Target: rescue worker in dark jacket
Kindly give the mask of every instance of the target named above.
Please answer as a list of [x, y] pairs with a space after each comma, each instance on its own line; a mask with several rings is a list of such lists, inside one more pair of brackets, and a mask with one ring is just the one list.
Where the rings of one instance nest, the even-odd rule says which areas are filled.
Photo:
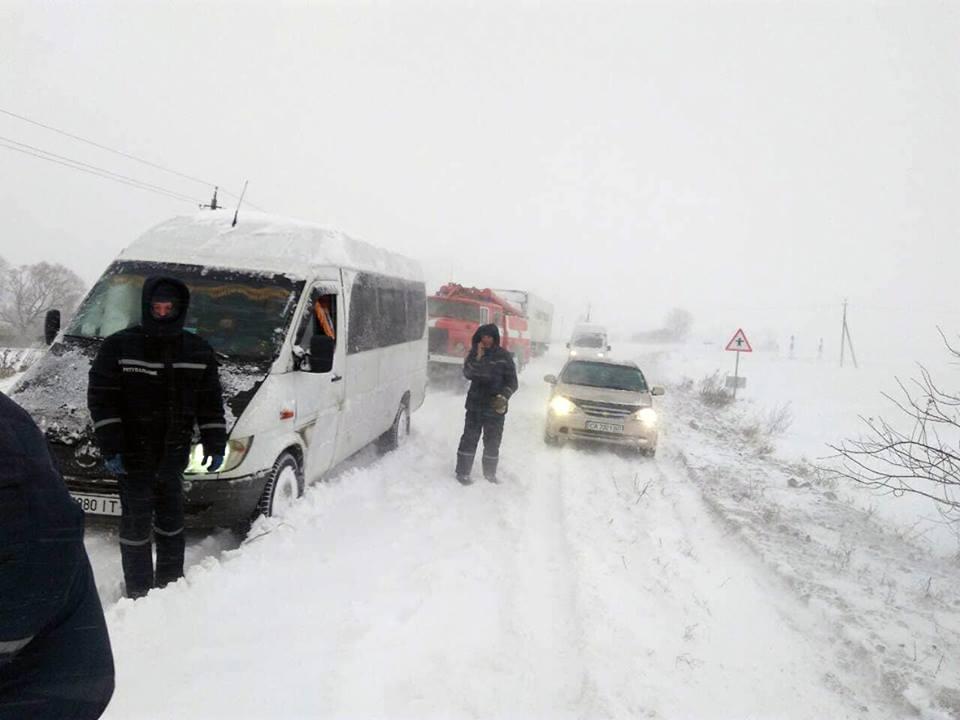
[[[106, 337], [89, 373], [88, 404], [105, 467], [118, 478], [121, 502], [120, 543], [127, 596], [134, 598], [143, 596], [153, 587], [161, 587], [182, 577], [185, 544], [182, 475], [188, 463], [194, 429], [198, 425], [207, 472], [215, 472], [223, 463], [227, 435], [216, 356], [208, 342], [183, 328], [190, 298], [187, 286], [174, 278], [150, 277], [145, 281], [142, 294], [142, 324]], [[157, 560], [154, 575], [151, 530], [155, 539]]]
[[0, 393], [0, 717], [4, 720], [93, 720], [101, 716], [114, 691], [114, 666], [109, 638], [90, 563], [83, 544], [84, 513], [71, 497], [50, 455], [44, 436], [27, 413]]
[[499, 329], [494, 323], [480, 326], [472, 338], [472, 347], [464, 362], [463, 375], [472, 382], [467, 395], [465, 426], [458, 449], [456, 471], [456, 478], [463, 484], [471, 484], [470, 476], [481, 434], [483, 438], [482, 468], [485, 478], [491, 482], [497, 482], [497, 468], [505, 418], [509, 399], [518, 388], [517, 375], [512, 355], [501, 347]]

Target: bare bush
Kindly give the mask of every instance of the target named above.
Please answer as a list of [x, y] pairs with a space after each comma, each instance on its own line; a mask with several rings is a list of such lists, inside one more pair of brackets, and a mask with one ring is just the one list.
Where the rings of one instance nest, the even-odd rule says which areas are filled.
[[765, 413], [761, 420], [761, 425], [763, 433], [769, 437], [776, 437], [784, 434], [792, 426], [793, 420], [793, 415], [790, 402], [778, 404]]
[[[960, 523], [960, 450], [956, 450], [960, 436], [960, 394], [948, 392], [940, 388], [926, 368], [920, 366], [920, 376], [907, 383], [897, 380], [901, 393], [899, 398], [884, 394], [904, 422], [896, 425], [882, 418], [860, 418], [866, 427], [866, 435], [831, 447], [837, 452], [840, 468], [833, 471], [840, 477], [899, 497], [908, 493], [925, 497], [935, 502], [944, 517], [951, 522]], [[944, 338], [948, 351], [959, 359], [960, 353]]]
[[682, 308], [673, 308], [668, 313], [665, 319], [664, 326], [667, 331], [672, 338], [677, 341], [685, 340], [689, 336], [693, 323], [693, 317], [690, 312]]
[[732, 395], [725, 390], [725, 377], [720, 374], [720, 371], [714, 371], [714, 373], [706, 376], [701, 379], [699, 383], [699, 395], [702, 402], [707, 405], [713, 407], [723, 407], [728, 405], [733, 402]]

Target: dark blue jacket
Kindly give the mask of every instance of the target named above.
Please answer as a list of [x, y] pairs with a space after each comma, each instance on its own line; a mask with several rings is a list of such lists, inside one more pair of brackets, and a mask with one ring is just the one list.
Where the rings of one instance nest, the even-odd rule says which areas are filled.
[[[206, 341], [182, 328], [190, 300], [188, 287], [178, 280], [156, 276], [145, 279], [142, 295], [142, 324], [117, 332], [104, 340], [89, 371], [88, 404], [102, 456], [123, 455], [127, 468], [155, 467], [171, 455], [178, 456], [185, 467], [194, 427], [198, 426], [204, 453], [223, 456], [226, 443], [226, 428], [218, 366], [214, 351]], [[151, 317], [150, 302], [155, 289], [161, 283], [173, 286], [180, 294], [180, 310], [170, 321], [158, 321]]]
[[[502, 395], [509, 399], [518, 388], [518, 381], [514, 361], [510, 353], [501, 347], [499, 329], [493, 323], [479, 327], [472, 339], [472, 347], [464, 363], [463, 374], [471, 382], [466, 401], [465, 409], [483, 412], [492, 411], [491, 402], [495, 396]], [[494, 338], [494, 345], [479, 361], [476, 357], [481, 337], [488, 334]]]
[[12, 641], [36, 635], [61, 610], [77, 569], [85, 566], [86, 558], [83, 546], [84, 515], [82, 509], [69, 495], [61, 475], [54, 465], [44, 437], [29, 415], [13, 401], [0, 393], [0, 641]]

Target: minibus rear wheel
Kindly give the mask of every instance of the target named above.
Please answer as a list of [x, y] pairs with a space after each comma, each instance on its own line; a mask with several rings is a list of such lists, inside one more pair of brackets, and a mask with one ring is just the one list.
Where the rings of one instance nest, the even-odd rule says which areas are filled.
[[402, 402], [399, 408], [393, 424], [377, 441], [377, 447], [379, 452], [383, 454], [394, 450], [403, 445], [410, 433], [410, 411], [406, 402]]
[[303, 472], [297, 459], [291, 452], [287, 451], [280, 455], [274, 466], [260, 501], [259, 512], [268, 517], [282, 517], [303, 493], [304, 489]]

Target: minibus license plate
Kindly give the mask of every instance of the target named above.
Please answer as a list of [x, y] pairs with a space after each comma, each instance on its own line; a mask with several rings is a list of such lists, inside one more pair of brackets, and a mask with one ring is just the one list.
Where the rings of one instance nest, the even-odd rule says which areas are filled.
[[121, 505], [119, 497], [103, 495], [82, 494], [78, 493], [71, 493], [72, 497], [79, 503], [85, 513], [99, 515], [120, 516], [121, 512]]
[[623, 425], [618, 425], [603, 423], [588, 421], [586, 424], [586, 429], [588, 430], [611, 433], [623, 433]]

